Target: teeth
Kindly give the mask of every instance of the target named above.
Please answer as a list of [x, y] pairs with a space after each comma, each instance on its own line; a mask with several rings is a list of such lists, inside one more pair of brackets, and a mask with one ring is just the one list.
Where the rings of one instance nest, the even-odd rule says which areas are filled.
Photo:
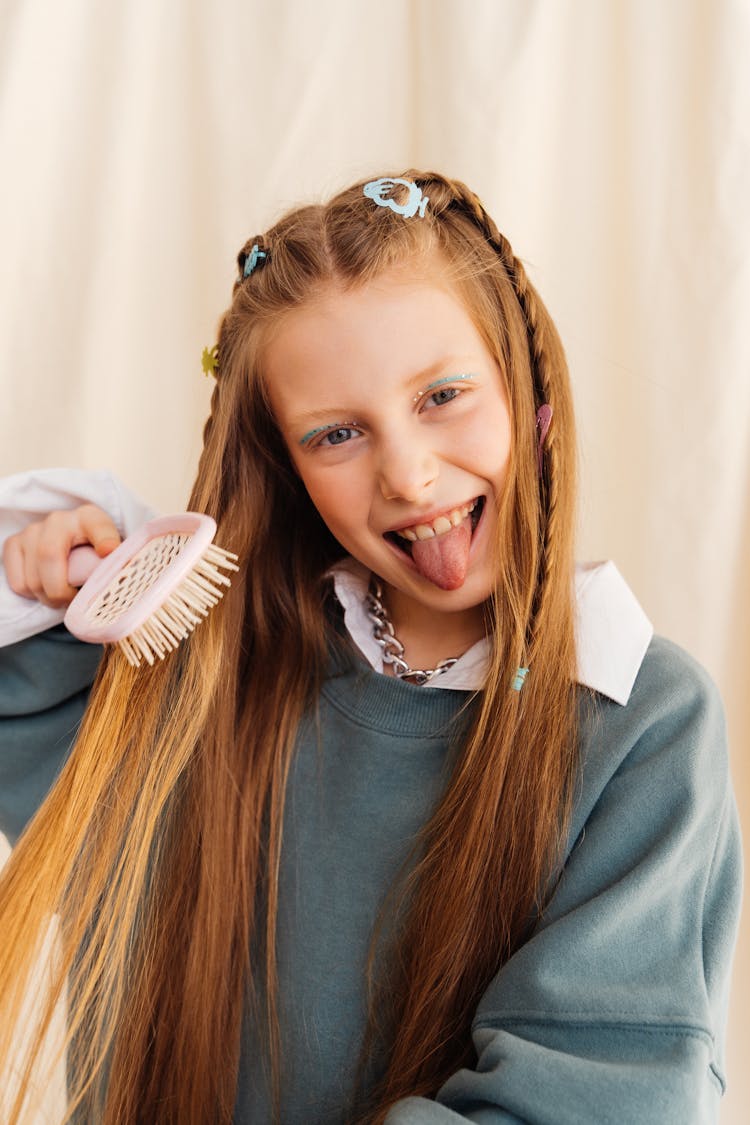
[[443, 534], [460, 525], [475, 508], [478, 501], [474, 500], [470, 504], [454, 509], [445, 515], [438, 516], [431, 525], [421, 524], [408, 528], [401, 529], [395, 533], [402, 538], [412, 542], [419, 540], [425, 540]]

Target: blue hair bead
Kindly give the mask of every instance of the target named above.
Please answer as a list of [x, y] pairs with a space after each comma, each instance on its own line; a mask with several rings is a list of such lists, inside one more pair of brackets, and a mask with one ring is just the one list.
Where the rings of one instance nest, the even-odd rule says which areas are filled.
[[529, 667], [521, 667], [519, 666], [516, 672], [512, 685], [512, 690], [519, 692], [522, 688], [529, 671]]

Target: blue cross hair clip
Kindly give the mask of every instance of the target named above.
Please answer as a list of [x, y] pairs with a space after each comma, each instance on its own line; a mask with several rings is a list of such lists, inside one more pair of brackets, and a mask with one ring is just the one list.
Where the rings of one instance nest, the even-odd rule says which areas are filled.
[[267, 258], [267, 252], [260, 250], [259, 246], [256, 242], [252, 247], [250, 252], [245, 261], [243, 273], [243, 279], [250, 276], [258, 264]]
[[[388, 208], [406, 218], [415, 216], [424, 217], [426, 207], [429, 199], [423, 195], [421, 188], [415, 183], [402, 178], [382, 178], [369, 182], [364, 186], [363, 193], [366, 197], [371, 199], [379, 206]], [[399, 203], [388, 194], [396, 184], [402, 185], [408, 188], [409, 194], [405, 203]]]

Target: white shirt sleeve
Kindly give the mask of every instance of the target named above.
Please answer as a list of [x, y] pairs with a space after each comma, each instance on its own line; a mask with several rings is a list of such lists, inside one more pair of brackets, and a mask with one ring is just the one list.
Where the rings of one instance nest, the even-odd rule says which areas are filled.
[[[70, 510], [86, 503], [93, 503], [108, 513], [124, 538], [158, 513], [134, 494], [113, 474], [106, 470], [63, 469], [30, 470], [0, 479], [0, 545], [9, 537], [55, 510]], [[4, 568], [0, 561], [0, 646], [5, 646], [42, 632], [63, 621], [65, 609], [54, 609], [14, 593], [8, 585]]]

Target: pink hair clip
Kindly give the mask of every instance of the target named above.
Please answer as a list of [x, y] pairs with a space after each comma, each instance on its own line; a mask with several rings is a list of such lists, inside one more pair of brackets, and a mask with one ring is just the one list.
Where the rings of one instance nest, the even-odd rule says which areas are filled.
[[538, 469], [540, 478], [543, 473], [543, 448], [551, 422], [553, 414], [552, 407], [548, 404], [544, 404], [539, 407], [536, 416]]

